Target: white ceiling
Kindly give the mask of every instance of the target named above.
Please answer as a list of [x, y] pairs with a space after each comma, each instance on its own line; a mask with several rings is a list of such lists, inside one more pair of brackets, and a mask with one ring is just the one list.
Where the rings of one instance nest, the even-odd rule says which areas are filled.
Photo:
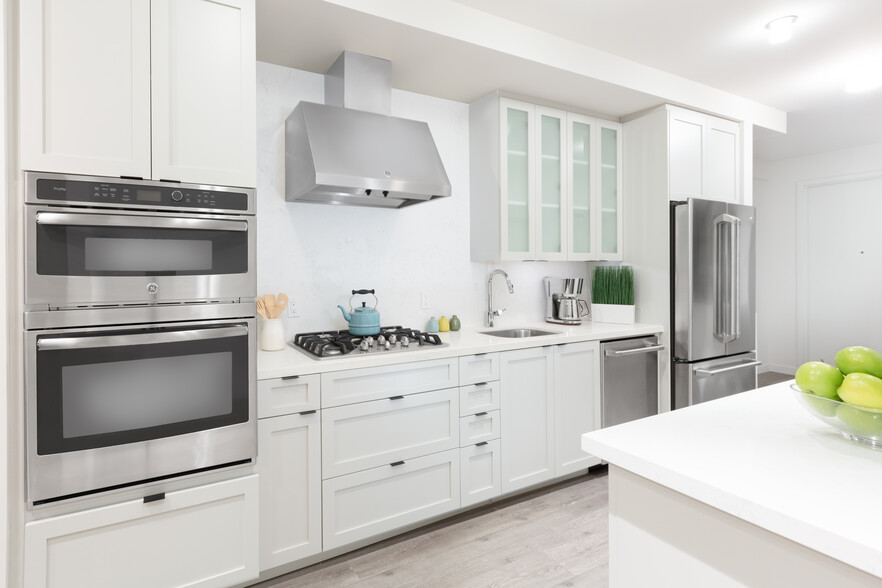
[[[788, 112], [788, 135], [757, 127], [754, 139], [755, 157], [769, 160], [882, 142], [882, 88], [863, 94], [844, 93], [845, 74], [859, 58], [874, 57], [882, 68], [882, 0], [615, 0], [456, 0], [459, 5], [647, 66]], [[343, 49], [385, 58], [393, 62], [393, 87], [468, 103], [497, 87], [514, 93], [619, 117], [660, 103], [658, 96], [636, 91], [498, 51], [319, 0], [257, 0], [257, 52], [259, 60], [323, 74]], [[790, 14], [799, 15], [791, 42], [772, 46], [766, 40], [764, 26], [770, 19]]]

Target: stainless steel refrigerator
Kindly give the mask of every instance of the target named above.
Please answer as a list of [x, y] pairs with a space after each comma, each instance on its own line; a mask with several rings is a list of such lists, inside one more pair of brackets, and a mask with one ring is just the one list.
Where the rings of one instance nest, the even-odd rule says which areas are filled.
[[686, 202], [671, 202], [671, 243], [672, 407], [679, 408], [719, 398], [755, 388], [757, 367], [761, 363], [756, 361], [755, 258], [755, 207], [715, 201], [690, 198]]

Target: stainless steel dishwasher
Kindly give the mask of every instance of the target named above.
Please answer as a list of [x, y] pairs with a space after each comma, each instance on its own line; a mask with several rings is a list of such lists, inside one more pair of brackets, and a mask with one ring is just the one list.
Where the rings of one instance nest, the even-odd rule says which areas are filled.
[[658, 352], [664, 349], [655, 336], [650, 336], [602, 342], [600, 346], [602, 358], [601, 369], [602, 391], [602, 412], [601, 427], [608, 427], [658, 413]]

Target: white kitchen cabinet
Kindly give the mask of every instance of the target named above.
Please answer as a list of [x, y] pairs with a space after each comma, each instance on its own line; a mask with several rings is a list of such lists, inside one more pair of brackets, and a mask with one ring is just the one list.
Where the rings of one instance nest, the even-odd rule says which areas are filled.
[[459, 389], [451, 388], [324, 409], [322, 413], [322, 475], [325, 479], [365, 469], [459, 447]]
[[622, 260], [622, 151], [620, 124], [502, 97], [495, 91], [470, 105], [471, 256], [474, 261], [504, 260]]
[[151, 177], [150, 156], [151, 143], [150, 106], [150, 0], [46, 0], [20, 2], [20, 66], [21, 165], [23, 169], [109, 176]]
[[320, 386], [321, 378], [320, 374], [309, 374], [283, 377], [258, 381], [258, 418], [263, 418], [320, 409]]
[[253, 0], [49, 0], [21, 3], [21, 162], [24, 169], [78, 174], [139, 177], [197, 183], [255, 187], [256, 183], [256, 107], [255, 10]]
[[320, 415], [312, 409], [304, 414], [291, 414], [259, 419], [258, 424], [258, 453], [257, 468], [260, 484], [260, 567], [261, 571], [301, 559], [322, 552], [321, 515], [321, 456]]
[[481, 412], [496, 410], [500, 409], [500, 387], [498, 381], [492, 381], [460, 387], [460, 412], [461, 416], [466, 416], [475, 414]]
[[323, 544], [325, 550], [341, 546], [460, 508], [460, 450], [457, 448], [329, 479], [323, 481]]
[[498, 439], [464, 447], [460, 449], [461, 493], [461, 506], [465, 507], [488, 500], [500, 495], [501, 491], [501, 462], [500, 441]]
[[486, 441], [497, 439], [500, 437], [500, 410], [494, 410], [460, 418], [460, 438], [459, 443], [461, 447], [472, 445]]
[[256, 579], [258, 575], [258, 477], [252, 475], [245, 477], [169, 493], [163, 499], [150, 502], [136, 500], [27, 523], [25, 527], [24, 585], [30, 588], [154, 588], [161, 586], [183, 586], [205, 588], [222, 588]]
[[668, 106], [669, 194], [671, 200], [680, 200], [693, 197], [739, 202], [741, 196], [740, 125], [736, 122], [677, 107]]
[[550, 346], [509, 351], [500, 353], [502, 491], [506, 493], [551, 479], [555, 476], [554, 449], [554, 398], [553, 389], [554, 375], [553, 352]]
[[599, 343], [595, 341], [559, 345], [554, 347], [554, 389], [555, 475], [559, 477], [600, 464], [599, 459], [581, 450], [581, 435], [600, 428], [601, 406], [601, 393]]
[[360, 402], [457, 386], [459, 381], [458, 371], [459, 361], [453, 358], [406, 363], [325, 373], [321, 377], [322, 400], [320, 405], [325, 408]]
[[498, 380], [499, 376], [499, 353], [482, 353], [468, 356], [461, 356], [459, 359], [459, 386], [465, 386], [471, 384], [476, 384], [485, 383]]

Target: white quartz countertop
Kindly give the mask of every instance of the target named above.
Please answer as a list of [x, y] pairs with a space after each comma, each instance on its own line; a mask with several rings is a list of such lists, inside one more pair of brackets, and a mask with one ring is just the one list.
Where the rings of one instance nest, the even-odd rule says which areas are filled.
[[[362, 354], [354, 352], [343, 357], [327, 359], [315, 359], [287, 344], [284, 350], [270, 352], [258, 351], [257, 365], [258, 379], [266, 379], [403, 363], [533, 347], [596, 340], [608, 340], [661, 333], [663, 329], [660, 325], [642, 324], [624, 325], [620, 324], [587, 322], [577, 326], [569, 326], [540, 322], [512, 325], [502, 324], [495, 328], [465, 329], [459, 331], [440, 333], [441, 338], [448, 346], [403, 352]], [[531, 328], [556, 332], [552, 335], [526, 338], [505, 338], [481, 334], [480, 331], [501, 330], [510, 328]]]
[[844, 439], [838, 431], [814, 418], [797, 401], [789, 387], [790, 381], [582, 435], [582, 449], [608, 462], [879, 577], [882, 577], [882, 451]]

